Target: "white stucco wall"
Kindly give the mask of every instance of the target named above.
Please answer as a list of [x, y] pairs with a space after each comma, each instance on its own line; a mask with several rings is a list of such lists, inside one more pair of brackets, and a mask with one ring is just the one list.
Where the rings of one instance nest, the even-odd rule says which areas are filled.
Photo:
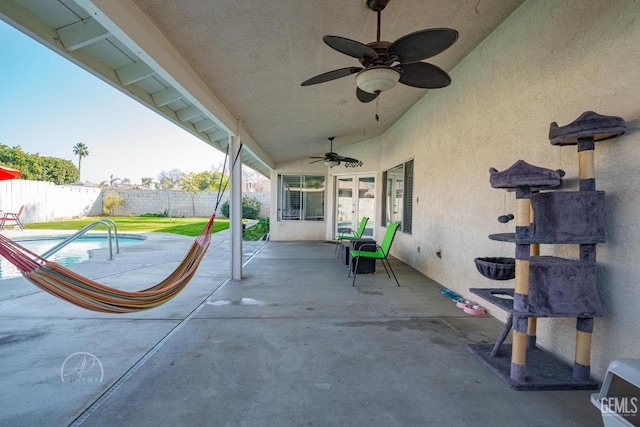
[[[638, 131], [640, 107], [640, 2], [631, 0], [528, 0], [500, 27], [451, 72], [453, 83], [449, 88], [429, 92], [382, 137], [350, 147], [350, 156], [377, 155], [367, 166], [376, 167], [379, 202], [381, 171], [414, 157], [414, 219], [412, 236], [400, 234], [394, 243], [394, 255], [445, 286], [471, 298], [469, 287], [513, 287], [513, 282], [495, 282], [480, 276], [472, 259], [482, 256], [514, 256], [514, 245], [488, 240], [488, 234], [514, 231], [514, 222], [499, 224], [497, 216], [515, 211], [514, 194], [490, 188], [488, 168], [506, 169], [519, 159], [538, 166], [566, 170], [565, 181], [577, 189], [578, 164], [576, 147], [553, 147], [548, 142], [549, 124], [555, 120], [562, 127], [589, 109], [601, 114], [620, 116], [628, 122], [628, 132], [621, 137], [596, 144], [595, 159], [597, 189], [606, 191], [606, 243], [598, 245], [598, 284], [605, 311], [604, 317], [596, 319], [592, 347], [592, 375], [602, 378], [611, 359], [640, 356], [640, 331], [637, 314], [640, 310], [640, 262], [636, 259], [640, 249], [640, 192], [638, 166], [640, 162], [640, 135]], [[568, 361], [574, 358], [575, 318], [539, 319], [538, 326], [538, 343]], [[577, 258], [578, 248], [572, 245], [544, 245], [541, 254]], [[304, 227], [290, 227], [297, 238], [326, 238], [319, 229], [307, 235]], [[282, 228], [271, 237], [288, 237], [288, 224], [278, 224], [272, 219], [272, 227]], [[492, 314], [504, 321], [506, 314], [486, 304]]]

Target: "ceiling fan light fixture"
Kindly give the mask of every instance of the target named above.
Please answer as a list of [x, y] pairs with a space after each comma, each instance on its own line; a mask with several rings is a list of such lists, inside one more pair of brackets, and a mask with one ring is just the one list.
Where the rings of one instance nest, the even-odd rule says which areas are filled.
[[374, 94], [378, 94], [394, 87], [400, 78], [400, 73], [392, 68], [385, 66], [381, 66], [379, 67], [375, 66], [373, 67], [367, 68], [359, 72], [356, 77], [356, 84], [363, 91]]
[[340, 161], [334, 160], [326, 160], [325, 162], [324, 160], [324, 165], [328, 167], [328, 168], [332, 168], [336, 166], [340, 165]]

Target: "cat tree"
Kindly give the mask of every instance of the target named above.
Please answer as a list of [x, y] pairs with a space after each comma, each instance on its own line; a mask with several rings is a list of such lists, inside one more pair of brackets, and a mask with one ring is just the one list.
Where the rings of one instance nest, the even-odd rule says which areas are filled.
[[[509, 262], [515, 269], [515, 289], [495, 288], [472, 288], [470, 291], [509, 313], [509, 317], [500, 336], [495, 344], [468, 344], [467, 349], [513, 388], [519, 390], [598, 389], [598, 383], [590, 378], [591, 338], [595, 317], [604, 315], [597, 290], [596, 245], [604, 242], [604, 214], [605, 192], [596, 190], [594, 155], [595, 143], [624, 134], [627, 125], [622, 118], [602, 115], [588, 111], [566, 126], [560, 127], [554, 122], [550, 127], [549, 138], [552, 145], [577, 145], [579, 166], [579, 191], [560, 191], [563, 172], [537, 167], [520, 160], [502, 172], [490, 168], [490, 182], [492, 187], [516, 192], [515, 233], [489, 235], [489, 239], [515, 243], [515, 262]], [[537, 318], [576, 317], [575, 355], [573, 368], [536, 346]], [[569, 259], [551, 256], [540, 256], [540, 244], [579, 244], [579, 259]], [[479, 271], [491, 279], [491, 263], [500, 258], [488, 259], [476, 259]], [[513, 327], [512, 344], [504, 344], [506, 337]], [[501, 277], [513, 277], [502, 271]]]

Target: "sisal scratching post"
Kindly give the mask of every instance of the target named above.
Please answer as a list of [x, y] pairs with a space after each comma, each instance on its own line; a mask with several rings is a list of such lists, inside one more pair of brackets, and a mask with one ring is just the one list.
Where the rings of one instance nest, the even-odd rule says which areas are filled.
[[[516, 382], [524, 382], [526, 374], [526, 359], [528, 328], [528, 316], [519, 313], [527, 312], [528, 303], [530, 259], [530, 243], [517, 243], [515, 258], [515, 278], [513, 326], [511, 368], [510, 379]], [[528, 187], [517, 187], [516, 192], [516, 239], [525, 239], [529, 237], [530, 227], [530, 191]]]
[[[527, 338], [527, 349], [532, 349], [536, 347], [537, 325], [537, 317], [530, 317], [528, 321]], [[540, 244], [530, 244], [530, 257], [540, 256]], [[533, 209], [530, 209], [530, 214], [529, 223], [533, 225], [534, 219], [534, 213]]]
[[[573, 374], [574, 378], [579, 379], [586, 380], [590, 378], [590, 364], [591, 344], [594, 321], [592, 317], [586, 318], [578, 317], [576, 321], [576, 341]], [[580, 137], [577, 142], [579, 162], [579, 185], [580, 191], [596, 191], [594, 152], [595, 145], [593, 136]], [[580, 260], [594, 265], [596, 261], [596, 244], [582, 244], [580, 247]]]

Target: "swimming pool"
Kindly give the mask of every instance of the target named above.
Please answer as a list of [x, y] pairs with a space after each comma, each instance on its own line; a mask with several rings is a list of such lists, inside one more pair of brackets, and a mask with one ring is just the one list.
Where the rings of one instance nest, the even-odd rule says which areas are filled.
[[[51, 256], [48, 259], [64, 266], [68, 266], [80, 262], [88, 260], [91, 257], [89, 251], [96, 249], [108, 248], [108, 239], [107, 235], [101, 235], [89, 234], [80, 237], [70, 243], [62, 249]], [[51, 248], [63, 241], [69, 235], [56, 235], [54, 236], [37, 236], [12, 239], [22, 246], [37, 254], [42, 254]], [[0, 257], [0, 280], [12, 278], [21, 276], [20, 271], [8, 261], [4, 257]], [[118, 239], [120, 247], [141, 242], [146, 237], [128, 234], [128, 235], [119, 234]], [[115, 256], [116, 251], [115, 242], [113, 244], [113, 251]]]

